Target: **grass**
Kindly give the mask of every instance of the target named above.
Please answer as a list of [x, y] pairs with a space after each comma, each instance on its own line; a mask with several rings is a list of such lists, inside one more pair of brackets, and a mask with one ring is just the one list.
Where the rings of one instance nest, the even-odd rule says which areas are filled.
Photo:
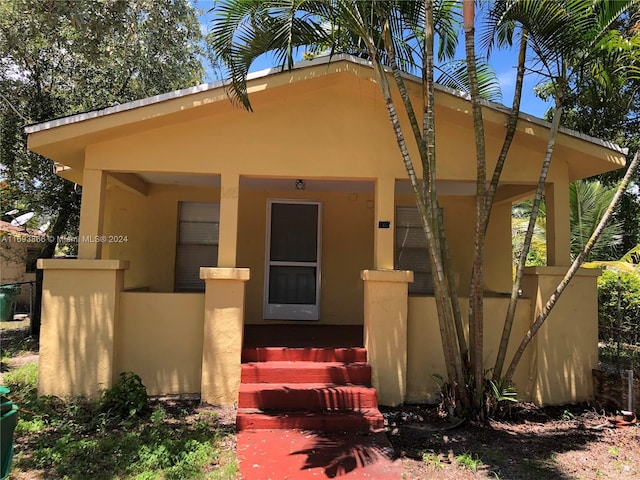
[[38, 348], [38, 341], [29, 335], [29, 320], [21, 321], [0, 322], [0, 328], [2, 339], [2, 371], [6, 370], [7, 363], [10, 358], [29, 353], [37, 352]]
[[440, 469], [444, 468], [444, 465], [440, 458], [438, 454], [432, 451], [427, 451], [422, 453], [422, 459], [424, 463], [433, 468], [438, 468]]
[[471, 471], [476, 472], [483, 464], [482, 460], [476, 455], [468, 453], [464, 453], [455, 457], [456, 463], [463, 468]]
[[219, 426], [215, 414], [197, 409], [194, 403], [179, 407], [157, 402], [144, 415], [125, 419], [99, 410], [96, 403], [79, 397], [65, 402], [54, 397], [37, 397], [37, 364], [23, 365], [4, 374], [4, 382], [11, 390], [11, 399], [20, 406], [20, 417], [15, 434], [15, 453], [12, 470], [14, 474], [30, 472], [28, 478], [36, 471], [43, 478], [77, 480], [89, 478], [100, 480], [123, 479], [149, 480], [208, 479], [233, 479], [237, 472], [237, 464], [230, 448], [231, 432]]

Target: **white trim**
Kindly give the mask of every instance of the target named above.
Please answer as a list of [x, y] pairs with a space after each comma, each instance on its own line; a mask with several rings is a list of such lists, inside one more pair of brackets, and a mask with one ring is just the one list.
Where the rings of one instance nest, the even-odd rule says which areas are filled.
[[[263, 296], [263, 318], [273, 320], [309, 320], [316, 321], [320, 319], [321, 270], [322, 216], [322, 201], [303, 199], [267, 199], [265, 253], [264, 283]], [[308, 204], [317, 206], [317, 239], [316, 262], [270, 261], [271, 235], [271, 213], [273, 204]], [[316, 281], [315, 304], [269, 304], [269, 283], [271, 266], [299, 266], [316, 268]]]
[[[183, 97], [224, 87], [230, 82], [226, 80], [204, 84], [113, 106], [106, 108], [77, 114], [32, 125], [26, 126], [24, 132], [29, 134], [104, 116], [118, 113]], [[343, 61], [372, 68], [372, 62], [347, 54], [340, 54], [330, 57], [329, 55], [295, 63], [291, 70], [296, 70]], [[564, 134], [628, 155], [628, 148], [623, 148], [613, 143], [566, 128], [561, 127], [559, 131]], [[274, 67], [251, 73], [247, 76], [247, 81], [259, 79], [289, 71], [286, 67]], [[470, 102], [470, 96], [464, 92], [436, 84], [435, 89]], [[550, 129], [551, 124], [544, 120], [521, 112], [519, 116], [522, 120]], [[508, 115], [511, 110], [506, 106], [485, 100], [480, 100], [481, 105]], [[421, 83], [421, 79], [414, 75], [402, 72], [402, 76], [411, 81]], [[390, 72], [390, 68], [385, 68], [386, 72]]]

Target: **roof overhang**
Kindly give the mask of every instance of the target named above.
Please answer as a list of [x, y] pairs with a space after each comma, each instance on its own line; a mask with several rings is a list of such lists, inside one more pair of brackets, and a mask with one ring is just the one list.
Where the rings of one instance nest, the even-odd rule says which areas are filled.
[[[52, 120], [26, 127], [28, 149], [57, 162], [57, 173], [80, 184], [86, 146], [91, 144], [146, 130], [157, 128], [186, 119], [192, 119], [208, 115], [215, 111], [235, 108], [230, 101], [225, 81], [201, 85], [106, 108]], [[331, 58], [322, 57], [296, 64], [291, 70], [279, 68], [266, 69], [249, 75], [247, 85], [250, 94], [333, 74], [348, 73], [375, 82], [375, 76], [370, 62], [348, 55], [338, 55]], [[571, 161], [569, 165], [570, 181], [623, 167], [627, 150], [614, 144], [567, 129], [561, 128], [556, 141], [558, 150], [566, 149], [584, 154], [580, 161]], [[544, 120], [521, 113], [518, 129], [521, 138], [546, 142], [551, 125]], [[436, 101], [439, 105], [470, 114], [470, 97], [465, 93], [437, 85]], [[506, 106], [482, 100], [484, 120], [504, 128], [510, 111]], [[421, 79], [405, 73], [408, 83], [414, 90], [419, 89]]]

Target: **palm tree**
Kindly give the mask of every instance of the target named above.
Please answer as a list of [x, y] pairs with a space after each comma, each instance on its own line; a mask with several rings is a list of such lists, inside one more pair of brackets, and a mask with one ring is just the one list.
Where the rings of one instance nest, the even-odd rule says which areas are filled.
[[[609, 187], [596, 180], [579, 180], [569, 185], [569, 198], [571, 245], [571, 255], [574, 260], [580, 253], [590, 238], [612, 200], [616, 191], [616, 187]], [[614, 218], [608, 223], [585, 259], [585, 262], [614, 260], [617, 247], [622, 243], [622, 223]], [[514, 249], [514, 255], [517, 251], [516, 262], [523, 248], [525, 234], [531, 213], [533, 201], [527, 200], [514, 206], [513, 212], [512, 228], [514, 236], [514, 244], [517, 237], [517, 245]], [[546, 224], [546, 210], [544, 200], [540, 206], [532, 241], [530, 252], [545, 250]], [[531, 255], [528, 256], [527, 265], [531, 265]]]
[[[321, 49], [336, 53], [346, 51], [371, 61], [376, 77], [414, 194], [428, 244], [439, 323], [449, 382], [458, 389], [459, 399], [468, 403], [465, 380], [463, 353], [466, 349], [453, 278], [442, 217], [436, 192], [434, 73], [435, 37], [440, 39], [438, 54], [441, 60], [455, 51], [459, 21], [458, 4], [450, 0], [417, 2], [391, 1], [366, 2], [345, 0], [306, 1], [302, 0], [227, 0], [216, 6], [212, 33], [212, 49], [228, 69], [231, 77], [230, 94], [247, 109], [251, 108], [246, 89], [246, 79], [249, 68], [254, 59], [266, 52], [272, 52], [283, 66], [292, 67], [295, 49], [302, 47], [312, 51]], [[407, 92], [402, 70], [421, 69], [424, 106], [420, 122]], [[403, 108], [410, 120], [410, 130], [406, 132], [401, 127], [392, 93], [392, 84], [399, 91]], [[416, 144], [424, 177], [419, 179], [407, 146], [407, 137]]]
[[[211, 38], [213, 49], [219, 59], [228, 69], [231, 79], [229, 86], [232, 98], [247, 109], [252, 109], [245, 85], [250, 64], [260, 55], [270, 51], [283, 66], [293, 67], [295, 49], [302, 48], [312, 51], [327, 50], [332, 54], [345, 51], [369, 60], [372, 64], [410, 183], [414, 192], [429, 250], [440, 331], [448, 377], [464, 407], [471, 404], [471, 391], [466, 384], [467, 347], [448, 252], [445, 231], [436, 191], [436, 176], [434, 75], [435, 41], [439, 38], [438, 56], [440, 60], [455, 49], [460, 20], [459, 3], [452, 0], [401, 1], [395, 0], [366, 2], [351, 0], [224, 0], [216, 6]], [[515, 24], [521, 26], [520, 58], [518, 81], [521, 89], [527, 44], [531, 46], [538, 67], [548, 70], [554, 86], [556, 108], [548, 147], [533, 210], [536, 217], [562, 112], [563, 96], [571, 73], [580, 71], [605, 44], [601, 32], [606, 30], [609, 21], [630, 2], [571, 0], [500, 0], [494, 17], [498, 39], [506, 39], [513, 33]], [[478, 187], [481, 198], [478, 207], [476, 265], [482, 257], [482, 244], [491, 208], [492, 200], [517, 122], [520, 91], [515, 97], [503, 148], [488, 193], [484, 193], [481, 121], [479, 109], [474, 107], [474, 124], [477, 129]], [[467, 56], [469, 92], [474, 105], [479, 105], [481, 67], [472, 72], [476, 61], [472, 37], [475, 15], [467, 15]], [[422, 72], [422, 119], [414, 109], [401, 74], [403, 70]], [[478, 395], [483, 374], [481, 359], [482, 321], [479, 316], [469, 341], [474, 347], [475, 388]], [[392, 87], [399, 92], [403, 108], [409, 119], [410, 128], [405, 132], [399, 122]], [[474, 296], [476, 313], [482, 310], [481, 270], [474, 268]], [[411, 158], [406, 141], [415, 141], [419, 158]], [[514, 358], [506, 376], [510, 379], [520, 358]], [[420, 161], [424, 177], [418, 179], [414, 161]], [[505, 323], [505, 332], [510, 332], [509, 317]], [[533, 228], [531, 224], [527, 233], [529, 243]], [[467, 9], [474, 3], [468, 0], [463, 3]], [[506, 351], [506, 342], [499, 348]]]
[[[620, 65], [621, 57], [609, 48], [614, 43], [609, 31], [613, 22], [637, 1], [585, 0], [512, 0], [499, 3], [500, 9], [496, 16], [495, 26], [519, 24], [527, 33], [528, 41], [533, 53], [533, 63], [531, 68], [549, 78], [555, 104], [548, 142], [532, 207], [532, 213], [519, 260], [500, 346], [493, 375], [496, 380], [501, 376], [525, 264], [534, 231], [557, 134], [563, 114], [565, 96], [573, 80], [587, 73], [612, 71], [603, 67]], [[523, 352], [532, 337], [528, 334], [513, 358], [505, 376], [506, 381], [510, 381]], [[600, 75], [599, 80], [606, 81], [606, 75]]]

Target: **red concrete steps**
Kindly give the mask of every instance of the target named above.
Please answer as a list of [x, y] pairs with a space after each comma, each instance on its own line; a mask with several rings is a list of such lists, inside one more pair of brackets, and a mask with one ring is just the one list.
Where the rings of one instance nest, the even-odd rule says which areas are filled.
[[371, 366], [365, 362], [348, 363], [338, 362], [283, 361], [269, 361], [267, 362], [252, 362], [242, 364], [241, 377], [241, 383], [305, 383], [354, 384], [371, 385]]
[[343, 385], [319, 383], [289, 383], [285, 384], [255, 383], [241, 383], [239, 395], [239, 408], [248, 408], [294, 410], [352, 410], [356, 411], [378, 407], [376, 390], [372, 387], [357, 385]]
[[240, 474], [245, 480], [327, 478], [343, 477], [350, 478], [400, 479], [402, 475], [400, 463], [396, 461], [394, 452], [384, 433], [384, 419], [378, 408], [377, 392], [371, 385], [371, 368], [364, 348], [295, 348], [265, 347], [244, 349], [236, 424], [237, 430], [237, 456], [240, 466]]
[[367, 361], [366, 351], [363, 347], [341, 348], [305, 348], [260, 347], [243, 349], [237, 421], [237, 430], [302, 429], [306, 430], [336, 432], [356, 431], [363, 432], [379, 430], [384, 427], [384, 420], [378, 409], [377, 391], [371, 386], [371, 368]]
[[279, 410], [265, 411], [254, 409], [238, 409], [236, 425], [239, 431], [248, 430], [277, 430], [288, 429], [331, 432], [380, 430], [384, 427], [384, 419], [381, 412], [377, 409], [362, 409], [358, 411], [323, 411], [319, 412], [305, 411], [283, 411]]
[[367, 358], [366, 349], [362, 347], [340, 348], [299, 348], [277, 347], [259, 347], [255, 348], [244, 348], [242, 352], [242, 362], [259, 362], [282, 361], [323, 362], [342, 362], [347, 363], [366, 362]]

